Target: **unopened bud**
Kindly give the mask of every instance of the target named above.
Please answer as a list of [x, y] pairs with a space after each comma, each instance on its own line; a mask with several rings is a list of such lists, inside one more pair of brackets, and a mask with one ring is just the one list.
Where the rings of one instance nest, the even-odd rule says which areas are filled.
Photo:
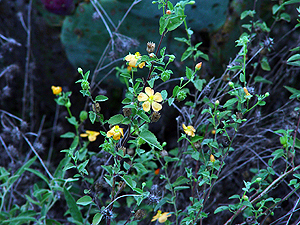
[[257, 178], [256, 178], [255, 182], [259, 182], [263, 179], [259, 177]]
[[214, 155], [211, 154], [210, 156], [210, 160], [213, 164], [215, 162], [215, 158]]
[[215, 106], [219, 106], [220, 103], [219, 100], [216, 100], [215, 102]]
[[269, 92], [266, 92], [265, 95], [265, 97], [269, 97], [270, 93], [269, 95]]
[[77, 69], [78, 73], [82, 74], [83, 72], [82, 68], [78, 67], [80, 68]]
[[230, 81], [228, 84], [231, 88], [234, 88], [234, 83]]
[[171, 10], [167, 10], [166, 13], [168, 15], [170, 15], [172, 13]]
[[200, 70], [202, 66], [202, 62], [200, 62], [196, 64], [195, 69], [196, 71]]
[[243, 200], [248, 201], [249, 199], [247, 195], [243, 195]]

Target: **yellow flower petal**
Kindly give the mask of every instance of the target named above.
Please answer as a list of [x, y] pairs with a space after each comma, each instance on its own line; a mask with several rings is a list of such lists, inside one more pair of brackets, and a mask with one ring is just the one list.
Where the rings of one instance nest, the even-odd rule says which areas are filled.
[[88, 134], [87, 133], [84, 133], [80, 134], [80, 137], [88, 137]]
[[159, 223], [163, 223], [166, 222], [167, 218], [171, 216], [172, 215], [168, 212], [164, 212], [163, 215], [162, 213], [158, 219]]
[[139, 64], [139, 68], [143, 68], [145, 66], [145, 62], [143, 62]]
[[154, 216], [153, 217], [151, 221], [152, 222], [156, 220], [160, 217], [162, 211], [160, 210], [158, 210], [156, 215]]
[[157, 94], [156, 92], [153, 98], [154, 101], [158, 102], [162, 102], [163, 101], [161, 93], [157, 92]]
[[183, 129], [186, 130], [187, 128], [185, 124], [182, 124]]
[[62, 88], [59, 86], [51, 86], [51, 87], [53, 94], [58, 95], [62, 92]]
[[144, 111], [147, 112], [150, 110], [150, 103], [151, 102], [147, 101], [142, 104], [143, 108]]
[[152, 109], [157, 112], [161, 110], [162, 109], [162, 105], [156, 102], [153, 102], [152, 105]]
[[154, 95], [154, 90], [149, 87], [146, 87], [145, 90], [145, 92], [149, 97]]
[[149, 96], [144, 93], [140, 93], [138, 96], [138, 101], [147, 101], [149, 97]]
[[114, 134], [113, 130], [109, 130], [107, 133], [107, 137], [110, 137], [114, 135]]

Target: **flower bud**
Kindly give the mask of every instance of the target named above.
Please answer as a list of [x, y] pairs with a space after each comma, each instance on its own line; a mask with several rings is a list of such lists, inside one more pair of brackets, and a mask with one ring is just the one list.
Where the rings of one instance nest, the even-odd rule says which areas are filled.
[[78, 73], [83, 74], [83, 72], [82, 68], [78, 67], [80, 68], [77, 69]]
[[87, 90], [91, 87], [89, 87], [89, 82], [87, 81], [82, 81], [81, 86], [83, 90]]
[[186, 92], [181, 90], [181, 91], [178, 92], [177, 97], [178, 102], [179, 101], [183, 101], [187, 96]]
[[243, 195], [243, 200], [248, 201], [249, 199], [247, 195]]
[[172, 13], [171, 10], [167, 10], [166, 13], [168, 15], [170, 15]]
[[195, 69], [196, 71], [200, 70], [202, 66], [202, 62], [200, 62], [196, 64]]
[[71, 106], [71, 102], [69, 100], [65, 103], [65, 107], [70, 108]]
[[216, 100], [215, 102], [215, 106], [219, 106], [220, 103], [219, 100]]
[[263, 179], [259, 177], [257, 178], [256, 178], [255, 182], [259, 182]]
[[210, 156], [210, 160], [213, 164], [215, 162], [215, 158], [214, 155], [211, 154]]
[[86, 120], [88, 116], [88, 113], [86, 111], [81, 111], [80, 114], [79, 118], [80, 116], [80, 121], [82, 122]]
[[230, 81], [228, 84], [231, 88], [234, 88], [234, 83]]
[[269, 92], [266, 92], [265, 95], [265, 97], [269, 97], [270, 93], [269, 95]]

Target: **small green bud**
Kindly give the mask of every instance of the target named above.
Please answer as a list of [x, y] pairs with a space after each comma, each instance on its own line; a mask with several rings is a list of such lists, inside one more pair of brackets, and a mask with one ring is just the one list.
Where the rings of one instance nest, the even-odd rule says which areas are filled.
[[195, 1], [191, 1], [189, 2], [187, 3], [191, 5], [195, 4]]
[[177, 97], [178, 102], [179, 101], [183, 101], [187, 96], [186, 92], [181, 90], [181, 91], [178, 92]]
[[163, 73], [162, 71], [161, 78], [164, 82], [170, 79], [170, 73], [169, 73], [166, 71], [164, 71]]
[[82, 68], [79, 67], [78, 69], [78, 73], [83, 74], [83, 72]]
[[234, 83], [230, 81], [228, 84], [231, 88], [234, 88]]
[[86, 120], [88, 116], [88, 113], [86, 111], [81, 111], [80, 114], [79, 118], [80, 116], [80, 121], [82, 122]]
[[265, 97], [269, 97], [270, 93], [269, 95], [269, 92], [266, 92], [265, 95]]
[[263, 179], [259, 177], [257, 178], [256, 178], [255, 182], [259, 182]]
[[65, 103], [65, 107], [70, 108], [71, 106], [71, 102], [69, 100]]
[[274, 216], [274, 212], [271, 212], [270, 215], [273, 216]]
[[91, 87], [89, 87], [89, 82], [87, 81], [82, 81], [81, 86], [83, 90], [87, 90]]
[[249, 199], [247, 195], [244, 195], [243, 198], [243, 200], [248, 201]]
[[169, 55], [169, 62], [173, 62], [174, 61], [175, 57], [174, 55]]
[[215, 106], [219, 106], [220, 103], [219, 100], [216, 100], [215, 102]]

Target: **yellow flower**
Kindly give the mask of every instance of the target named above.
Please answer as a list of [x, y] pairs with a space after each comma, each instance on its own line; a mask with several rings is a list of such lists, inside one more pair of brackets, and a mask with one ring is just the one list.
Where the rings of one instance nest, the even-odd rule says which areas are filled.
[[121, 128], [117, 125], [113, 127], [112, 126], [111, 131], [110, 129], [107, 133], [107, 137], [109, 137], [113, 136], [113, 139], [116, 140], [118, 140], [122, 137], [120, 136], [124, 136], [123, 132], [123, 128]]
[[101, 133], [94, 131], [86, 130], [86, 133], [83, 133], [79, 135], [82, 137], [88, 137], [89, 141], [92, 142], [96, 140], [96, 137]]
[[163, 223], [167, 221], [167, 218], [171, 216], [172, 215], [168, 212], [161, 213], [163, 212], [160, 210], [158, 210], [156, 215], [154, 216], [153, 217], [151, 221], [152, 222], [158, 220], [159, 223]]
[[[137, 68], [137, 65], [136, 64], [139, 58], [140, 60], [141, 56], [139, 52], [136, 52], [135, 55], [130, 54], [125, 57], [125, 60], [130, 63], [127, 64], [131, 67], [133, 67]], [[138, 65], [139, 68], [143, 68], [145, 66], [145, 62], [143, 62]]]
[[142, 103], [143, 109], [144, 111], [148, 112], [152, 105], [152, 109], [157, 112], [161, 110], [162, 109], [162, 105], [158, 103], [163, 101], [161, 94], [158, 92], [157, 91], [154, 95], [154, 90], [149, 87], [146, 87], [145, 89], [145, 93], [140, 93], [138, 96], [138, 101], [144, 101], [143, 105]]
[[62, 88], [59, 86], [51, 86], [51, 87], [53, 94], [58, 95], [62, 92]]
[[194, 137], [195, 135], [194, 131], [195, 132], [196, 131], [193, 126], [187, 126], [187, 128], [185, 124], [182, 124], [182, 126], [184, 130], [185, 133], [189, 136], [190, 136]]

